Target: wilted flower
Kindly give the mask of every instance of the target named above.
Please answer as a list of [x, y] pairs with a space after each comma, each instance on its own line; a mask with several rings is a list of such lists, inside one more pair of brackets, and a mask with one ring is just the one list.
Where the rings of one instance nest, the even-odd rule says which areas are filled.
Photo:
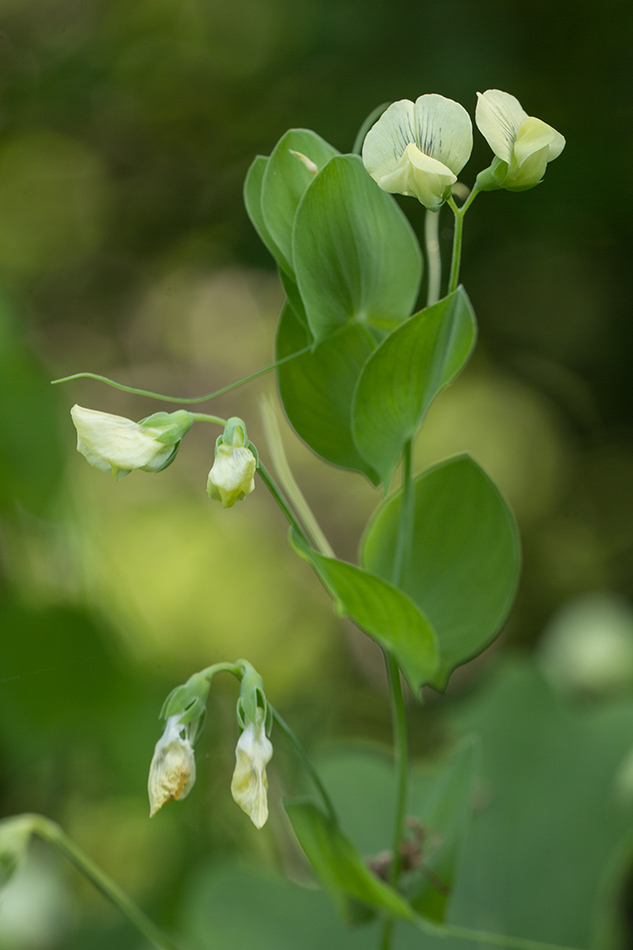
[[148, 789], [151, 818], [162, 806], [171, 801], [184, 799], [194, 785], [196, 772], [194, 752], [188, 734], [187, 726], [178, 722], [184, 713], [180, 712], [168, 718], [163, 735], [156, 744], [150, 768], [148, 783]]
[[77, 449], [91, 465], [105, 472], [111, 471], [116, 481], [135, 469], [151, 472], [160, 472], [173, 461], [182, 438], [192, 424], [192, 418], [188, 412], [181, 410], [171, 413], [159, 412], [138, 423], [124, 417], [84, 408], [75, 404], [70, 412], [77, 431]]
[[496, 156], [492, 166], [478, 177], [478, 186], [484, 190], [503, 188], [513, 191], [527, 190], [541, 182], [548, 163], [560, 155], [565, 145], [565, 138], [553, 128], [537, 118], [529, 116], [515, 97], [503, 91], [492, 89], [477, 94], [476, 123]]
[[266, 764], [270, 761], [273, 751], [272, 745], [265, 732], [265, 715], [263, 710], [258, 707], [256, 724], [248, 719], [236, 746], [236, 764], [231, 785], [231, 792], [234, 800], [250, 818], [258, 829], [264, 825], [268, 817]]
[[388, 192], [415, 196], [428, 210], [437, 211], [450, 195], [452, 186], [470, 156], [472, 148], [472, 124], [467, 112], [459, 103], [436, 94], [427, 94], [418, 98], [415, 103], [405, 99], [392, 103], [369, 131], [363, 145], [362, 156], [366, 169], [382, 189]]
[[254, 477], [257, 466], [257, 459], [250, 447], [251, 443], [247, 440], [245, 426], [241, 419], [233, 417], [227, 421], [223, 435], [216, 442], [214, 463], [208, 475], [207, 492], [210, 498], [220, 501], [224, 508], [229, 508], [255, 489]]

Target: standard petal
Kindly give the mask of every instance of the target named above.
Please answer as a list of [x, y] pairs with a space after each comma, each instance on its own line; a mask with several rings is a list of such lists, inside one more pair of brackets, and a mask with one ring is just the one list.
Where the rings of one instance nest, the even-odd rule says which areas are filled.
[[516, 98], [510, 94], [496, 89], [492, 89], [482, 93], [477, 93], [478, 98], [475, 117], [477, 126], [488, 142], [495, 155], [509, 164], [512, 160], [514, 143], [521, 124], [528, 116]]
[[171, 452], [171, 448], [157, 445], [155, 440], [156, 432], [126, 418], [81, 407], [73, 406], [71, 413], [78, 435], [78, 449], [91, 462], [88, 453], [96, 458], [104, 460], [119, 469], [129, 469], [140, 468], [150, 463], [158, 454]]
[[404, 99], [392, 103], [372, 127], [365, 138], [362, 150], [362, 159], [369, 174], [376, 180], [392, 173], [400, 162], [408, 144], [415, 142], [414, 123], [414, 104], [410, 100]]
[[466, 110], [459, 103], [437, 94], [427, 94], [418, 98], [415, 103], [415, 141], [421, 151], [425, 154], [441, 163], [456, 175], [460, 172], [470, 157], [473, 143], [471, 120]]

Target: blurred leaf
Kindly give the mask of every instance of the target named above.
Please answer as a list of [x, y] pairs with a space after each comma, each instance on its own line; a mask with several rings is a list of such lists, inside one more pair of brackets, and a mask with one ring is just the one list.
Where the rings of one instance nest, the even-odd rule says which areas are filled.
[[322, 341], [338, 327], [353, 322], [389, 330], [409, 316], [417, 296], [422, 270], [421, 253], [415, 236], [407, 220], [392, 197], [381, 190], [367, 173], [360, 158], [348, 155], [332, 158], [314, 179], [297, 209], [293, 238], [293, 256], [297, 282], [305, 305], [309, 323], [317, 341]]
[[320, 882], [331, 895], [343, 913], [347, 913], [347, 897], [370, 907], [386, 911], [393, 916], [411, 921], [415, 915], [410, 907], [400, 894], [372, 873], [351, 841], [311, 802], [299, 800], [285, 802], [285, 808], [299, 842]]
[[[428, 618], [436, 632], [440, 651], [440, 664], [431, 684], [442, 690], [454, 668], [482, 651], [498, 632], [510, 609], [517, 584], [520, 560], [518, 533], [513, 516], [495, 485], [469, 456], [460, 456], [439, 464], [415, 479], [415, 519], [410, 555], [404, 567], [402, 589], [409, 594]], [[403, 492], [398, 491], [382, 504], [370, 522], [361, 545], [361, 563], [367, 570], [386, 578], [391, 576]]]
[[405, 443], [415, 435], [431, 403], [441, 389], [451, 382], [464, 365], [474, 345], [476, 330], [474, 313], [464, 289], [460, 287], [446, 298], [413, 316], [389, 335], [370, 356], [359, 377], [352, 406], [352, 421], [354, 441], [361, 454], [379, 473], [386, 489], [401, 457]]
[[[321, 457], [334, 464], [363, 473], [376, 485], [378, 479], [376, 473], [359, 454], [353, 442], [351, 431], [351, 407], [353, 390], [362, 367], [372, 351], [372, 344], [361, 327], [351, 326], [344, 329], [334, 337], [316, 345], [314, 350], [286, 363], [278, 369], [279, 389], [284, 408], [291, 423], [300, 437]], [[311, 343], [311, 336], [290, 304], [286, 303], [282, 312], [276, 339], [276, 357], [280, 359], [297, 351]]]
[[261, 199], [264, 174], [270, 160], [269, 157], [257, 155], [248, 170], [244, 184], [243, 196], [246, 210], [251, 221], [260, 238], [271, 254], [276, 260], [280, 268], [291, 274], [293, 269], [270, 233], [263, 216]]
[[[261, 216], [268, 233], [279, 251], [276, 255], [279, 265], [290, 275], [294, 275], [292, 237], [296, 210], [305, 192], [315, 177], [315, 173], [309, 169], [300, 156], [304, 156], [320, 170], [338, 151], [313, 131], [302, 129], [291, 129], [280, 139], [263, 169], [261, 188]], [[269, 249], [274, 252], [260, 235]]]
[[381, 578], [371, 574], [354, 565], [323, 556], [310, 549], [296, 531], [291, 530], [290, 539], [295, 551], [313, 566], [323, 583], [335, 600], [341, 613], [348, 616], [365, 632], [395, 657], [415, 695], [423, 685], [431, 681], [438, 664], [437, 642], [434, 631], [424, 616], [407, 595]]
[[473, 809], [474, 782], [480, 759], [479, 743], [469, 738], [459, 744], [448, 760], [432, 773], [416, 779], [413, 786], [410, 810], [420, 822], [423, 834], [422, 853], [423, 879], [415, 889], [415, 897], [410, 899], [412, 905], [423, 917], [440, 922], [445, 919], [463, 851]]
[[367, 946], [376, 945], [378, 937], [373, 926], [355, 930], [343, 927], [330, 901], [321, 889], [301, 887], [284, 880], [260, 876], [244, 869], [225, 866], [221, 867], [199, 868], [190, 880], [187, 897], [181, 913], [182, 929], [193, 945], [210, 950], [241, 950], [252, 947], [262, 950], [333, 950], [366, 950]]

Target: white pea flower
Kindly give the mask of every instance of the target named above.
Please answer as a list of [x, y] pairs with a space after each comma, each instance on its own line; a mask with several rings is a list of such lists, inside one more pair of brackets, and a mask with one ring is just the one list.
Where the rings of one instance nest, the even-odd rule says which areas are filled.
[[547, 164], [559, 156], [565, 146], [565, 138], [553, 128], [538, 118], [528, 116], [517, 99], [508, 93], [493, 88], [483, 93], [477, 93], [476, 123], [496, 156], [496, 161], [491, 167], [492, 177], [481, 177], [480, 185], [485, 191], [500, 187], [513, 191], [521, 191], [534, 187], [542, 180]]
[[173, 461], [182, 438], [193, 423], [190, 414], [183, 410], [172, 413], [157, 413], [138, 423], [124, 417], [89, 409], [76, 405], [71, 410], [72, 419], [77, 431], [77, 449], [91, 465], [104, 472], [111, 471], [115, 480], [118, 480], [137, 468], [148, 472], [160, 472]]
[[150, 804], [150, 818], [163, 806], [170, 801], [185, 799], [194, 784], [196, 773], [194, 752], [188, 734], [187, 726], [179, 723], [183, 711], [168, 718], [163, 735], [156, 744], [150, 768], [148, 783], [148, 792]]
[[469, 159], [472, 149], [472, 123], [466, 110], [457, 102], [436, 94], [427, 94], [418, 98], [415, 103], [405, 99], [392, 103], [369, 131], [363, 144], [362, 157], [367, 171], [386, 192], [415, 196], [428, 210], [437, 211], [450, 195], [457, 176]]
[[253, 823], [258, 829], [262, 828], [268, 817], [266, 766], [273, 754], [272, 745], [265, 732], [265, 716], [263, 710], [258, 708], [256, 724], [246, 719], [246, 725], [238, 741], [236, 749], [236, 764], [231, 784], [231, 793], [234, 800], [251, 819]]
[[243, 445], [232, 446], [220, 442], [216, 447], [214, 463], [208, 475], [207, 492], [210, 498], [220, 501], [225, 509], [231, 507], [238, 501], [242, 499], [253, 491], [255, 487], [254, 477], [257, 464], [254, 454], [249, 448]]

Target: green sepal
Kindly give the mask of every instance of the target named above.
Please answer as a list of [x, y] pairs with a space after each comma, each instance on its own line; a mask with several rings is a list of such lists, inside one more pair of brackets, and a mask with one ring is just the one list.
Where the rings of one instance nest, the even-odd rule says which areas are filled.
[[164, 702], [158, 717], [165, 720], [182, 712], [179, 721], [183, 724], [191, 723], [202, 718], [206, 710], [206, 705], [210, 688], [211, 675], [198, 672], [192, 675], [185, 684], [178, 685], [169, 695]]
[[272, 713], [266, 699], [263, 680], [259, 673], [246, 660], [239, 660], [236, 665], [243, 670], [240, 682], [240, 694], [237, 704], [236, 711], [239, 727], [244, 729], [246, 724], [245, 717], [253, 723], [257, 723], [257, 708], [263, 709], [266, 726], [266, 732], [269, 736], [272, 725]]
[[413, 316], [391, 333], [370, 356], [358, 378], [352, 404], [352, 431], [355, 444], [363, 458], [379, 473], [386, 492], [407, 441], [414, 438], [433, 400], [459, 373], [471, 354], [476, 338], [476, 323], [474, 313], [466, 292], [461, 285], [456, 291]]
[[164, 444], [179, 443], [183, 437], [189, 430], [193, 424], [194, 420], [191, 413], [185, 410], [178, 410], [172, 413], [168, 413], [163, 411], [155, 413], [141, 420], [138, 424], [145, 427], [159, 428], [163, 430], [160, 434], [155, 437], [155, 441]]
[[353, 844], [315, 804], [303, 798], [284, 802], [285, 809], [299, 843], [322, 886], [329, 892], [343, 917], [350, 922], [357, 922], [360, 916], [351, 901], [394, 917], [413, 922], [416, 918], [415, 912], [399, 893], [372, 873]]
[[349, 617], [357, 626], [394, 656], [416, 697], [422, 685], [432, 682], [439, 662], [437, 639], [432, 626], [412, 598], [383, 578], [354, 565], [321, 555], [311, 549], [295, 529], [290, 529], [290, 544], [298, 555], [311, 564], [322, 582], [335, 601], [341, 614]]
[[496, 156], [490, 166], [479, 173], [476, 180], [476, 185], [480, 191], [489, 191], [498, 190], [504, 187], [503, 183], [507, 175], [509, 164]]

